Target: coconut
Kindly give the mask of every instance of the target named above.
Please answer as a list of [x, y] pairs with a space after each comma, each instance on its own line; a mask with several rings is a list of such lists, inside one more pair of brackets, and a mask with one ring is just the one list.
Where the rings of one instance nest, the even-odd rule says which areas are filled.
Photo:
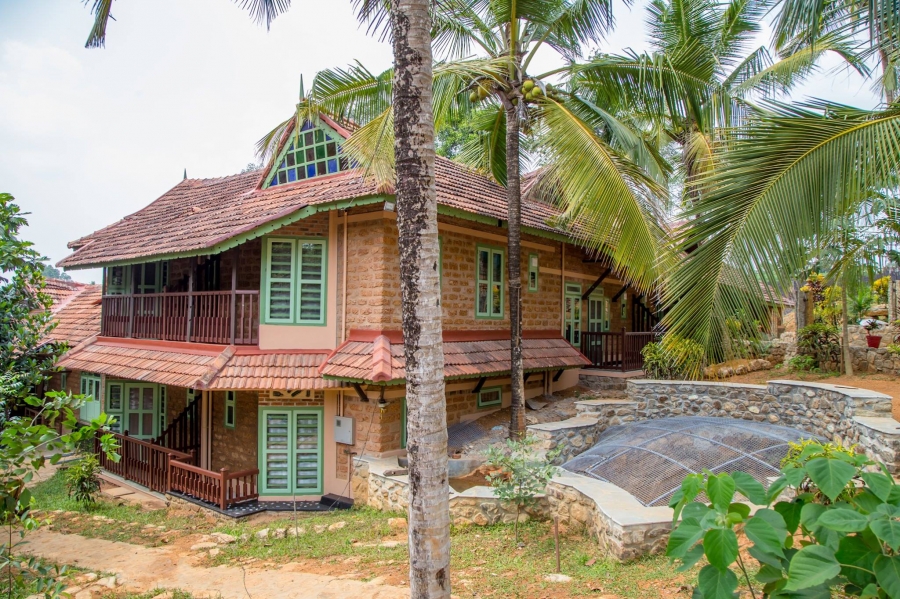
[[523, 82], [522, 87], [522, 91], [526, 93], [530, 91], [535, 87], [535, 82], [529, 79]]

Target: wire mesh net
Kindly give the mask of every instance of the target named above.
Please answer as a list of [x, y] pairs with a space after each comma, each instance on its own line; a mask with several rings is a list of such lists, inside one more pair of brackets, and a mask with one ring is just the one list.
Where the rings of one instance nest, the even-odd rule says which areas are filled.
[[616, 485], [632, 494], [645, 506], [665, 506], [686, 475], [707, 469], [714, 473], [744, 471], [767, 486], [767, 478], [778, 475], [780, 462], [788, 450], [788, 443], [811, 437], [809, 433], [782, 426], [724, 418], [704, 417], [679, 417], [628, 424], [606, 429], [595, 446], [566, 463], [564, 469]]

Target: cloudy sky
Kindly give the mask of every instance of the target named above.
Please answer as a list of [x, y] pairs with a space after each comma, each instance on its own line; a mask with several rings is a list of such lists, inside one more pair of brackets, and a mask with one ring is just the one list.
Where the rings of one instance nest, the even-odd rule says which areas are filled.
[[[372, 37], [356, 24], [349, 0], [294, 0], [292, 9], [276, 21], [268, 32], [230, 0], [116, 0], [106, 48], [90, 50], [83, 48], [92, 20], [82, 0], [0, 0], [0, 192], [10, 192], [30, 215], [25, 236], [54, 263], [68, 254], [66, 242], [87, 234], [145, 206], [180, 181], [186, 168], [189, 177], [214, 177], [236, 173], [254, 159], [254, 142], [291, 112], [297, 99], [300, 74], [309, 82], [318, 70], [359, 60], [376, 72], [391, 64], [390, 46]], [[868, 108], [878, 103], [868, 83], [845, 71], [826, 71], [798, 90], [796, 96], [817, 96]], [[643, 2], [631, 9], [617, 4], [617, 29], [603, 46], [603, 50], [646, 49]], [[71, 271], [77, 281], [99, 280], [99, 271]], [[535, 63], [538, 68], [555, 66], [554, 56], [548, 53]]]

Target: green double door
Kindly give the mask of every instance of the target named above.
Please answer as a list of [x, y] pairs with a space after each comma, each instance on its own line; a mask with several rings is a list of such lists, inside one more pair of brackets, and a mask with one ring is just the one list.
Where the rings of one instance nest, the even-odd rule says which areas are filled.
[[321, 408], [292, 408], [261, 409], [260, 420], [260, 448], [259, 459], [261, 492], [270, 495], [318, 495], [323, 493], [322, 469], [323, 427], [323, 413]]
[[106, 404], [106, 411], [118, 421], [112, 428], [117, 431], [127, 431], [130, 436], [140, 439], [148, 440], [157, 437], [160, 433], [158, 426], [159, 422], [161, 386], [156, 384], [142, 383], [131, 383], [123, 381], [109, 381], [107, 385]]

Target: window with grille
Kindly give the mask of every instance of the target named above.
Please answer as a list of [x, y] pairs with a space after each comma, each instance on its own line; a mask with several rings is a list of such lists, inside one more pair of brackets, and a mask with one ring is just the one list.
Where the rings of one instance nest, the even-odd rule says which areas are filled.
[[487, 247], [478, 247], [476, 254], [476, 318], [503, 318], [504, 312], [504, 292], [503, 285], [504, 253], [502, 249]]
[[529, 254], [528, 271], [528, 291], [535, 292], [539, 290], [539, 259], [538, 254]]
[[502, 403], [502, 387], [494, 387], [492, 388], [485, 388], [480, 391], [479, 390], [477, 404], [479, 408], [485, 407], [500, 406]]
[[266, 278], [263, 289], [266, 296], [264, 300], [265, 318], [266, 323], [304, 324], [317, 325], [325, 324], [326, 300], [327, 249], [325, 241], [320, 239], [281, 239], [269, 238], [265, 244], [264, 267]]
[[337, 172], [347, 169], [347, 159], [341, 156], [340, 137], [336, 132], [324, 125], [314, 126], [307, 120], [298, 134], [292, 137], [276, 163], [277, 165], [269, 178], [267, 187], [282, 185]]

